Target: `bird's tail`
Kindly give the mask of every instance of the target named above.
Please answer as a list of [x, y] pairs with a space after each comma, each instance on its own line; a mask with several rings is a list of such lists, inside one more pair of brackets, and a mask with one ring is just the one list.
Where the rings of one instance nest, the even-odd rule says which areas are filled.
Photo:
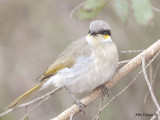
[[42, 85], [42, 83], [41, 83], [37, 85], [25, 93], [23, 94], [11, 103], [4, 109], [8, 110], [7, 109], [15, 108], [19, 105], [23, 103], [27, 98], [38, 91]]

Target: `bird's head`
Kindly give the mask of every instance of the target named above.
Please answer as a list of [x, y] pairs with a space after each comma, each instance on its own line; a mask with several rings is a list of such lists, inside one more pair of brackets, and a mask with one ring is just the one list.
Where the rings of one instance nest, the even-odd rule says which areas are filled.
[[106, 22], [99, 20], [95, 20], [91, 22], [89, 28], [89, 33], [88, 31], [89, 36], [93, 36], [94, 37], [99, 36], [104, 38], [105, 39], [109, 38], [111, 36], [110, 27]]

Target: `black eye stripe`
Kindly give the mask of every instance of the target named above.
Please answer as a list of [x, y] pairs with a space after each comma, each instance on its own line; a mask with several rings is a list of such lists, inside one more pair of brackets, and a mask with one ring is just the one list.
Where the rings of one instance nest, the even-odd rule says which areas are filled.
[[110, 35], [111, 37], [111, 33], [110, 30], [105, 30], [97, 32], [92, 32], [89, 30], [88, 34], [94, 35], [99, 34], [106, 35]]
[[98, 34], [107, 35], [111, 35], [111, 34], [110, 30], [104, 30], [99, 32], [98, 33]]

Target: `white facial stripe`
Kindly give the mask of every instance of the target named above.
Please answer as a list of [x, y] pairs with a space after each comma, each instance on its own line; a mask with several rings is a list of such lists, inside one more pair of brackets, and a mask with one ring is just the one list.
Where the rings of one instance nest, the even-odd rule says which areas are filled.
[[87, 35], [86, 38], [86, 42], [87, 40], [88, 44], [92, 44], [92, 41], [90, 39], [90, 35]]

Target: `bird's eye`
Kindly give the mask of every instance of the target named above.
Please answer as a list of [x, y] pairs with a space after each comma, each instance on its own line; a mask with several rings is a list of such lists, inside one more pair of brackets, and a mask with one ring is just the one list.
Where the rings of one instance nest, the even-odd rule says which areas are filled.
[[108, 32], [107, 31], [103, 31], [102, 34], [104, 35], [108, 35]]
[[91, 33], [89, 29], [88, 35], [89, 34]]
[[111, 35], [110, 30], [105, 30], [100, 33], [103, 35]]

